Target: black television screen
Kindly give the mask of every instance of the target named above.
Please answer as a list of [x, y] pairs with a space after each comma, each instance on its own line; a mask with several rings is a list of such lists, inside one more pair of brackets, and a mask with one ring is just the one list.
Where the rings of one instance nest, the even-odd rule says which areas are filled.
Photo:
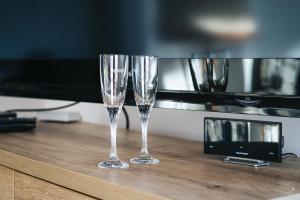
[[[242, 70], [231, 70], [239, 67], [240, 60], [231, 59], [228, 86], [225, 91], [211, 93], [199, 90], [193, 73], [193, 69], [186, 58], [194, 57], [203, 58], [217, 57], [236, 58], [299, 58], [300, 28], [294, 25], [298, 23], [300, 2], [296, 0], [273, 0], [271, 5], [269, 1], [253, 0], [232, 0], [224, 2], [217, 0], [111, 0], [26, 0], [0, 0], [0, 94], [5, 95], [93, 102], [101, 102], [98, 58], [100, 53], [129, 54], [147, 54], [159, 56], [159, 86], [157, 96], [157, 107], [242, 113], [287, 116], [300, 116], [300, 112], [279, 112], [272, 110], [245, 110], [241, 102], [249, 101], [260, 102], [254, 109], [258, 107], [293, 108], [299, 109], [298, 96], [298, 76], [293, 83], [279, 76], [262, 77], [263, 82], [252, 80], [251, 90], [249, 90], [249, 76]], [[135, 105], [130, 84], [125, 104]], [[255, 66], [252, 75], [263, 69]], [[243, 83], [239, 80], [244, 75]], [[239, 75], [231, 75], [236, 71]], [[207, 107], [207, 102], [213, 105]], [[244, 100], [239, 103], [235, 100]], [[284, 96], [285, 102], [281, 101]]]
[[186, 58], [196, 54], [204, 56], [215, 54], [222, 56], [240, 58], [244, 57], [251, 58], [258, 57], [299, 57], [300, 29], [298, 25], [300, 2], [296, 0], [288, 0], [284, 1], [278, 0], [267, 1], [255, 0], [229, 0], [225, 2], [217, 0], [121, 0], [29, 0], [25, 1], [19, 0], [0, 0], [0, 59], [30, 59], [34, 58], [53, 59], [97, 59], [100, 53], [139, 54], [150, 54], [159, 56], [163, 58]]
[[101, 102], [99, 69], [97, 60], [89, 59], [25, 59], [27, 60], [19, 59], [2, 59], [0, 62], [0, 94], [5, 95], [31, 97], [39, 98], [56, 99], [91, 102]]

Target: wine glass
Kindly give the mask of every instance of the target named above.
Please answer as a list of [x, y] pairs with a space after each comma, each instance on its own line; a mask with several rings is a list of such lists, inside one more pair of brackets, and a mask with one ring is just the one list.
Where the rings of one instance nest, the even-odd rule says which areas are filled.
[[101, 91], [104, 104], [106, 108], [109, 120], [111, 132], [111, 147], [110, 154], [108, 160], [99, 163], [98, 166], [100, 168], [128, 168], [129, 166], [128, 164], [123, 162], [119, 159], [117, 154], [116, 139], [117, 127], [118, 121], [118, 117], [124, 103], [127, 85], [128, 75], [128, 56], [124, 55], [113, 55], [105, 54], [100, 56], [100, 73]]
[[148, 153], [147, 142], [147, 129], [149, 116], [154, 103], [157, 89], [158, 77], [158, 70], [157, 66], [158, 62], [158, 58], [154, 56], [132, 56], [132, 78], [134, 93], [136, 104], [139, 110], [140, 114], [142, 130], [142, 146], [140, 154], [136, 157], [130, 160], [131, 163], [140, 164], [158, 164], [159, 160], [153, 157]]

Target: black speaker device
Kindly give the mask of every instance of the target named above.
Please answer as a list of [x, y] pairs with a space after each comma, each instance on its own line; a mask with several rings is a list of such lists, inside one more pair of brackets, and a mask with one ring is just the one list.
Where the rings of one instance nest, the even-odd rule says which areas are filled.
[[282, 148], [284, 144], [284, 139], [282, 135], [282, 124], [278, 122], [260, 121], [250, 120], [232, 119], [220, 118], [204, 118], [204, 153], [209, 154], [215, 154], [254, 159], [258, 159], [267, 161], [280, 162], [282, 161]]

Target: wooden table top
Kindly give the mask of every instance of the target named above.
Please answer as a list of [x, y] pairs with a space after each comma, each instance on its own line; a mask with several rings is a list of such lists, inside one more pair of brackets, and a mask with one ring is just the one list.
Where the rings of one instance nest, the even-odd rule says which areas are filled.
[[[131, 164], [128, 170], [114, 169], [100, 169], [96, 167], [98, 162], [106, 159], [109, 153], [110, 137], [108, 127], [84, 123], [63, 124], [47, 123], [39, 123], [37, 129], [33, 132], [0, 134], [0, 164], [22, 172], [101, 199], [198, 199], [266, 199], [300, 193], [300, 159], [288, 159], [281, 164], [275, 163], [270, 167], [255, 169], [251, 167], [225, 164], [221, 156], [204, 155], [202, 143], [198, 142], [150, 134], [148, 139], [150, 152], [160, 160], [160, 165], [144, 166]], [[140, 133], [118, 129], [118, 155], [123, 161], [127, 161], [138, 153], [140, 146]]]

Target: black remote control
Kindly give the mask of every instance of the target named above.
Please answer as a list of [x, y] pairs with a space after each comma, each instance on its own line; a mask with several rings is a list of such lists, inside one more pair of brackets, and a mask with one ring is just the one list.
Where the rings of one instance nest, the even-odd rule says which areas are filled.
[[0, 112], [0, 119], [5, 118], [17, 118], [17, 113], [11, 112]]
[[6, 118], [0, 118], [0, 125], [4, 125], [17, 124], [36, 124], [36, 118], [15, 118], [10, 117]]
[[30, 123], [24, 124], [20, 123], [18, 124], [10, 124], [0, 125], [0, 133], [18, 132], [23, 132], [30, 131], [36, 128], [36, 124]]
[[0, 114], [0, 133], [17, 132], [21, 132], [30, 131], [36, 128], [36, 118], [17, 118], [17, 113], [3, 112], [1, 113]]

